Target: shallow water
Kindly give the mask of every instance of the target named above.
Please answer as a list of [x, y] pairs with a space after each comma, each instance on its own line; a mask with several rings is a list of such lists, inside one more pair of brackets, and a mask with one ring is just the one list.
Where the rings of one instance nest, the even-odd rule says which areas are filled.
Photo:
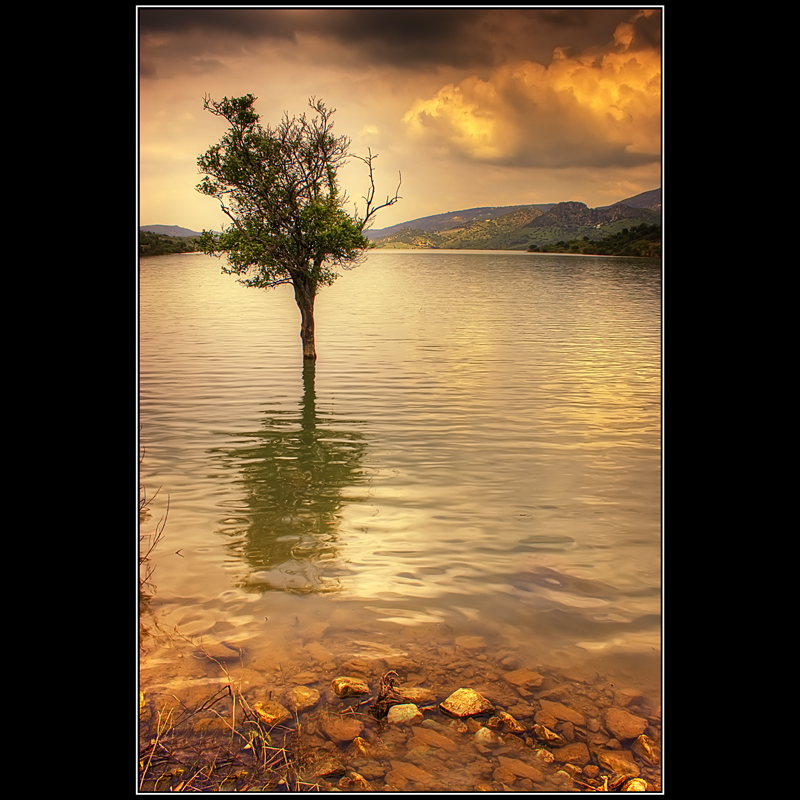
[[[511, 647], [527, 660], [568, 669], [602, 670], [657, 693], [660, 682], [661, 582], [660, 368], [661, 328], [660, 263], [652, 260], [465, 251], [376, 251], [317, 297], [317, 365], [304, 371], [299, 340], [299, 315], [289, 286], [268, 293], [244, 288], [220, 272], [218, 260], [197, 253], [149, 258], [140, 261], [140, 482], [150, 496], [160, 488], [141, 531], [151, 531], [169, 508], [163, 539], [152, 560], [155, 593], [148, 607], [161, 626], [195, 640], [224, 642], [244, 652], [243, 664], [296, 666], [313, 660], [307, 645], [316, 642], [337, 658], [374, 658], [406, 652], [408, 642], [435, 641], [441, 646], [461, 635], [481, 635], [497, 649]], [[143, 675], [169, 683], [171, 650], [143, 657]]]

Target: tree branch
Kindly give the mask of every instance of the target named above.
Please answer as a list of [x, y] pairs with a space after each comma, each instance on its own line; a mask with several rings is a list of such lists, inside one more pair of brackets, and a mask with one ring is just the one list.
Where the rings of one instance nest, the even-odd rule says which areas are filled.
[[402, 176], [399, 172], [399, 181], [398, 186], [393, 197], [387, 196], [385, 203], [372, 207], [375, 194], [375, 190], [373, 160], [377, 158], [377, 154], [373, 155], [368, 147], [368, 157], [356, 156], [354, 157], [368, 165], [370, 186], [366, 196], [363, 198], [366, 203], [365, 215], [359, 224], [362, 231], [367, 229], [371, 226], [372, 218], [377, 212], [383, 208], [393, 205], [401, 198], [399, 194], [400, 187], [402, 183]]

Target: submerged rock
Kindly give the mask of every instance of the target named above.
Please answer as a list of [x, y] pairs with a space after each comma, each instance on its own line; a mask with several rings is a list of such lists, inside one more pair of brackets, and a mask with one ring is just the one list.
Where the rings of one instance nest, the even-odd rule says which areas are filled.
[[621, 709], [612, 707], [607, 709], [604, 715], [606, 729], [615, 737], [620, 740], [627, 739], [632, 739], [637, 737], [644, 732], [648, 724], [646, 719], [639, 717]]
[[395, 704], [389, 709], [387, 717], [388, 722], [392, 724], [411, 725], [418, 725], [423, 719], [423, 714], [414, 703], [405, 703], [403, 704]]
[[440, 708], [447, 713], [453, 716], [460, 718], [474, 716], [485, 713], [492, 713], [495, 709], [491, 702], [475, 690], [468, 688], [459, 688], [440, 704]]
[[432, 690], [419, 687], [404, 687], [396, 689], [397, 693], [410, 703], [417, 705], [431, 703], [435, 702], [436, 697]]
[[503, 745], [503, 739], [494, 731], [485, 727], [481, 727], [474, 733], [473, 740], [476, 744], [487, 745]]
[[631, 748], [632, 752], [637, 756], [647, 762], [653, 765], [657, 764], [659, 760], [659, 755], [655, 745], [649, 737], [643, 734], [636, 739]]
[[337, 744], [342, 744], [351, 742], [360, 735], [364, 727], [362, 722], [354, 716], [331, 715], [320, 718], [319, 726], [323, 733], [332, 741]]
[[486, 722], [486, 727], [495, 730], [502, 730], [509, 733], [522, 733], [526, 731], [525, 727], [521, 724], [509, 713], [502, 711], [496, 714]]
[[434, 775], [421, 768], [409, 763], [396, 760], [391, 760], [391, 770], [386, 776], [387, 782], [396, 784], [400, 788], [404, 787], [407, 782], [418, 783], [426, 787], [434, 783], [436, 779]]
[[554, 750], [553, 753], [555, 760], [561, 763], [572, 764], [578, 765], [582, 767], [587, 765], [590, 759], [590, 754], [586, 744], [580, 742], [571, 744], [565, 746]]
[[254, 703], [253, 708], [260, 720], [268, 725], [277, 725], [291, 718], [291, 712], [278, 702], [272, 701], [260, 701]]
[[286, 705], [290, 710], [300, 712], [306, 711], [314, 707], [320, 701], [320, 695], [319, 691], [313, 688], [304, 686], [297, 686], [288, 692], [286, 698]]
[[356, 696], [369, 693], [369, 687], [367, 683], [361, 679], [348, 676], [341, 676], [333, 679], [331, 686], [335, 694], [339, 697], [345, 697]]
[[542, 683], [544, 678], [541, 674], [525, 668], [521, 668], [505, 674], [504, 678], [507, 682], [519, 687], [528, 689], [533, 688], [538, 688]]
[[413, 732], [414, 742], [424, 744], [434, 748], [441, 749], [448, 751], [455, 751], [457, 747], [456, 743], [446, 735], [430, 728], [422, 727], [416, 727]]
[[558, 720], [571, 722], [581, 727], [586, 727], [586, 721], [583, 715], [561, 703], [542, 699], [540, 704], [543, 711], [552, 715]]
[[498, 759], [500, 766], [505, 768], [518, 777], [524, 778], [528, 778], [535, 782], [540, 782], [544, 780], [544, 775], [539, 769], [520, 760], [500, 755]]
[[618, 775], [627, 775], [637, 777], [640, 775], [640, 769], [628, 752], [622, 751], [613, 751], [595, 750], [594, 754], [600, 766]]
[[227, 661], [240, 658], [240, 652], [232, 647], [217, 641], [210, 641], [202, 644], [200, 648], [202, 653], [209, 658], [213, 660], [223, 661]]

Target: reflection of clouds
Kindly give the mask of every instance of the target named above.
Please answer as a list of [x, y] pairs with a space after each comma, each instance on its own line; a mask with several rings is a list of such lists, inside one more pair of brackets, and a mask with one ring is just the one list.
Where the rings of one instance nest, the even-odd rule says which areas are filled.
[[340, 562], [339, 513], [343, 505], [359, 500], [351, 488], [365, 480], [361, 465], [366, 447], [363, 433], [341, 429], [336, 419], [317, 412], [314, 385], [314, 364], [304, 365], [304, 389], [298, 410], [266, 410], [260, 431], [251, 435], [247, 443], [220, 454], [230, 467], [239, 471], [244, 498], [236, 508], [229, 506], [224, 531], [231, 539], [230, 550], [249, 567], [250, 571], [241, 588], [258, 592], [277, 591], [312, 593], [337, 591], [347, 569]]

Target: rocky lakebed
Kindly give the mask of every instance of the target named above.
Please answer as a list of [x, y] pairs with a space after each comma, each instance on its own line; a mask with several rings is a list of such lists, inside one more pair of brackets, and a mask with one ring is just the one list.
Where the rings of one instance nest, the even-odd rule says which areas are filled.
[[522, 656], [519, 650], [492, 646], [481, 636], [465, 635], [442, 642], [418, 639], [401, 654], [374, 658], [336, 654], [320, 642], [303, 645], [303, 660], [283, 663], [250, 661], [241, 650], [218, 642], [183, 647], [180, 657], [167, 659], [152, 658], [140, 668], [139, 747], [139, 790], [144, 791], [199, 790], [469, 792], [661, 791], [661, 695], [598, 672], [549, 667]]

